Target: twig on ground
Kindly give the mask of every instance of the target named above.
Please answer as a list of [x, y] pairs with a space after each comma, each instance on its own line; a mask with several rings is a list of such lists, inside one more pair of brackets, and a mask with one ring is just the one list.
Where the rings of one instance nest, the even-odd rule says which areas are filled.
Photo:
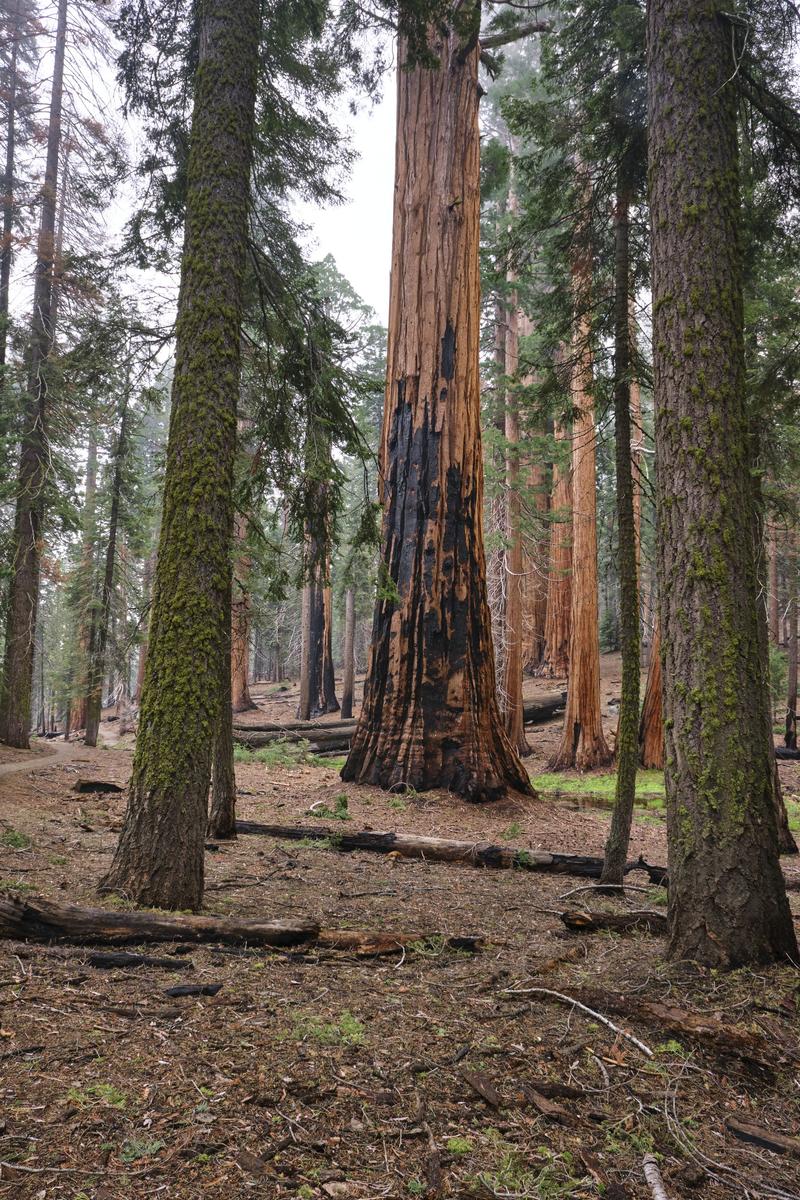
[[525, 995], [533, 994], [547, 996], [574, 1007], [593, 1017], [621, 1036], [627, 1039], [649, 1058], [653, 1057], [653, 1051], [644, 1043], [632, 1034], [610, 1021], [607, 1017], [583, 1004], [572, 997], [549, 989], [536, 987], [532, 988], [503, 989], [504, 994]]
[[651, 1154], [646, 1154], [643, 1158], [642, 1162], [645, 1179], [651, 1191], [654, 1200], [671, 1200], [664, 1184], [656, 1157]]

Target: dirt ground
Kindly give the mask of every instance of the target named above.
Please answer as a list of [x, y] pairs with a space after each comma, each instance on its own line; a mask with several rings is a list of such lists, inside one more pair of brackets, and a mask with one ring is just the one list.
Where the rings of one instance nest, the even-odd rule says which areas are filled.
[[[800, 1153], [780, 1154], [734, 1137], [725, 1122], [734, 1119], [795, 1136], [800, 1132], [800, 978], [792, 966], [720, 974], [662, 961], [663, 941], [647, 933], [569, 935], [558, 914], [578, 905], [664, 910], [665, 895], [640, 871], [625, 902], [599, 898], [573, 877], [342, 853], [332, 846], [244, 836], [207, 853], [207, 911], [227, 915], [313, 918], [328, 927], [481, 935], [484, 949], [474, 955], [446, 949], [437, 941], [374, 960], [330, 951], [269, 951], [167, 944], [142, 950], [173, 959], [180, 969], [92, 969], [83, 949], [0, 943], [0, 1197], [85, 1200], [262, 1196], [370, 1200], [440, 1194], [447, 1197], [648, 1197], [642, 1158], [655, 1152], [669, 1197], [800, 1196]], [[285, 824], [324, 823], [306, 812], [314, 801], [347, 795], [349, 823], [327, 820], [332, 833], [368, 828], [491, 840], [522, 847], [600, 854], [609, 814], [566, 798], [470, 807], [445, 794], [394, 796], [340, 782], [335, 766], [309, 762], [275, 767], [248, 761], [237, 766], [241, 817]], [[95, 886], [110, 858], [124, 811], [124, 794], [79, 795], [72, 789], [80, 776], [124, 784], [131, 766], [130, 738], [109, 749], [68, 747], [49, 760], [31, 756], [28, 770], [0, 773], [0, 888], [96, 905]], [[639, 811], [630, 854], [663, 863], [667, 854], [661, 813]], [[558, 734], [557, 724], [530, 730], [536, 774]], [[172, 998], [165, 990], [183, 983], [221, 984], [214, 996]], [[800, 771], [794, 763], [781, 766], [786, 790], [800, 792]], [[703, 1016], [694, 1033], [680, 1031], [679, 1008]], [[586, 1012], [536, 988], [585, 1001]], [[800, 865], [787, 858], [784, 870], [797, 883]], [[605, 677], [606, 699], [614, 692], [612, 670]], [[790, 892], [800, 917], [800, 891]]]

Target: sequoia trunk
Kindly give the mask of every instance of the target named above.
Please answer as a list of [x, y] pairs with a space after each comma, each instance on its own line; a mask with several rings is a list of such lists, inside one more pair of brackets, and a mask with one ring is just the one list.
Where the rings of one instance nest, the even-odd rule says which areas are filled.
[[353, 712], [354, 668], [355, 603], [353, 587], [348, 587], [346, 591], [345, 604], [345, 624], [343, 658], [343, 684], [341, 710], [342, 719], [352, 718]]
[[[568, 675], [571, 616], [572, 568], [572, 479], [570, 469], [554, 462], [552, 477], [550, 545], [547, 574], [547, 593], [544, 654], [540, 674], [545, 677], [562, 678]], [[563, 426], [557, 424], [554, 431], [556, 441], [565, 441], [567, 436]]]
[[101, 888], [118, 891], [139, 903], [158, 907], [195, 909], [202, 903], [207, 805], [213, 733], [219, 722], [223, 672], [227, 678], [230, 560], [233, 525], [233, 483], [250, 168], [252, 154], [261, 8], [257, 0], [206, 0], [200, 7], [200, 40], [188, 165], [186, 225], [176, 332], [176, 358], [161, 528], [145, 678], [127, 813], [115, 858]]
[[480, 424], [479, 337], [479, 206], [478, 47], [479, 4], [459, 12], [459, 30], [442, 26], [430, 32], [430, 48], [438, 61], [436, 66], [409, 65], [407, 44], [401, 39], [399, 54], [395, 203], [385, 412], [380, 456], [381, 499], [384, 506], [381, 577], [362, 713], [342, 778], [388, 787], [445, 788], [476, 802], [500, 797], [508, 787], [531, 793], [529, 778], [505, 733], [497, 704], [483, 542], [483, 481]]
[[34, 297], [26, 392], [23, 403], [21, 449], [17, 478], [15, 515], [11, 549], [11, 577], [8, 592], [3, 675], [0, 693], [0, 740], [19, 748], [29, 748], [36, 621], [38, 615], [41, 544], [50, 461], [48, 388], [45, 369], [52, 344], [52, 302], [54, 245], [64, 66], [67, 29], [67, 0], [59, 0], [44, 182], [35, 268]]
[[657, 471], [658, 557], [665, 681], [664, 697], [669, 873], [670, 956], [724, 968], [797, 957], [797, 945], [779, 861], [772, 771], [770, 710], [758, 626], [766, 617], [758, 594], [752, 454], [745, 390], [737, 140], [737, 93], [731, 82], [743, 51], [740, 26], [715, 4], [689, 0], [650, 0], [648, 7], [649, 157], [653, 274], [653, 330]]
[[[572, 356], [571, 398], [574, 414], [572, 440], [572, 485], [573, 489], [571, 622], [570, 627], [568, 696], [561, 744], [551, 762], [551, 769], [574, 767], [584, 770], [609, 764], [613, 757], [604, 738], [601, 717], [598, 600], [596, 505], [596, 455], [589, 312], [590, 260], [586, 247], [580, 244], [573, 263], [573, 286], [575, 310]], [[582, 242], [586, 231], [580, 231], [578, 237]]]

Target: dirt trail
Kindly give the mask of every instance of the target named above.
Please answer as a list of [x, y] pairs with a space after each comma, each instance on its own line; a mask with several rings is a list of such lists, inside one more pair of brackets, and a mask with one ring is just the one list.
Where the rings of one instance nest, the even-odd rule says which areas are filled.
[[71, 760], [74, 756], [76, 750], [84, 748], [75, 743], [67, 743], [60, 740], [44, 751], [37, 752], [34, 758], [0, 764], [0, 782], [5, 776], [22, 772], [34, 772], [50, 768], [56, 764]]

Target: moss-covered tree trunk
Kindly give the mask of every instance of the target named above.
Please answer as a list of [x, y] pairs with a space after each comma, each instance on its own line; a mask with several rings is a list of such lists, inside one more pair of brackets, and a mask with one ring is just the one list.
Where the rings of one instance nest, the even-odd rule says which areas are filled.
[[101, 887], [118, 891], [139, 903], [168, 908], [198, 909], [203, 895], [203, 858], [212, 745], [220, 716], [221, 674], [228, 672], [230, 551], [233, 526], [232, 492], [240, 366], [240, 339], [261, 6], [255, 0], [203, 0], [199, 9], [200, 35], [188, 169], [186, 222], [176, 334], [176, 359], [161, 528], [145, 678], [127, 812], [115, 858]]
[[401, 38], [399, 54], [395, 199], [386, 396], [381, 450], [382, 564], [364, 703], [343, 778], [389, 787], [406, 784], [420, 790], [445, 788], [476, 802], [500, 797], [508, 787], [530, 793], [529, 778], [504, 731], [497, 703], [483, 541], [483, 475], [480, 427], [479, 330], [479, 251], [478, 4], [472, 3], [459, 12], [459, 32], [449, 27], [431, 33], [430, 42], [438, 67], [407, 66], [407, 47]]
[[571, 397], [574, 414], [572, 436], [572, 574], [568, 689], [564, 725], [561, 742], [550, 764], [552, 770], [574, 767], [584, 770], [607, 765], [613, 758], [604, 737], [601, 714], [596, 499], [596, 436], [594, 409], [590, 318], [591, 261], [586, 241], [588, 231], [578, 230], [572, 272], [575, 313], [572, 350]]
[[[553, 466], [550, 506], [551, 524], [547, 573], [547, 593], [544, 650], [540, 675], [551, 678], [562, 678], [568, 675], [571, 613], [572, 565], [572, 481], [571, 470], [557, 462]], [[567, 434], [563, 425], [557, 423], [553, 432], [557, 442], [567, 441]]]
[[766, 618], [758, 594], [751, 443], [745, 396], [737, 136], [737, 92], [731, 81], [736, 70], [738, 29], [715, 0], [650, 0], [648, 7], [649, 164], [652, 238], [659, 588], [663, 639], [667, 817], [668, 821], [670, 956], [725, 967], [763, 963], [798, 954], [779, 860], [773, 785], [770, 709], [758, 624]]
[[[236, 837], [236, 790], [233, 733], [233, 708], [227, 665], [231, 657], [230, 641], [233, 636], [233, 622], [226, 619], [225, 626], [227, 641], [223, 653], [223, 668], [220, 673], [220, 711], [214, 738], [212, 756], [211, 789], [207, 835], [212, 838], [229, 839]], [[233, 574], [231, 571], [230, 590], [226, 602], [228, 613], [232, 616], [233, 598]]]
[[17, 475], [15, 513], [10, 555], [11, 573], [7, 602], [3, 674], [0, 683], [0, 741], [19, 748], [28, 748], [31, 719], [34, 659], [44, 516], [50, 464], [48, 383], [46, 373], [53, 335], [52, 310], [54, 244], [60, 147], [62, 138], [62, 97], [67, 28], [67, 0], [59, 0], [57, 18], [44, 182], [34, 275], [34, 295], [26, 390], [23, 400], [21, 448]]
[[618, 563], [620, 598], [620, 645], [622, 661], [621, 698], [616, 746], [617, 768], [614, 808], [606, 848], [601, 882], [622, 885], [633, 815], [638, 758], [638, 733], [640, 698], [640, 653], [637, 572], [637, 539], [631, 433], [631, 360], [629, 302], [630, 289], [629, 200], [622, 178], [618, 182], [615, 217], [615, 329], [614, 396], [616, 469], [616, 498], [618, 529]]
[[7, 36], [11, 42], [8, 75], [7, 93], [5, 97], [6, 109], [5, 133], [6, 149], [5, 167], [0, 205], [2, 209], [2, 241], [0, 245], [0, 387], [4, 387], [9, 323], [10, 280], [13, 251], [14, 189], [15, 172], [17, 100], [19, 44], [22, 34], [21, 5], [19, 1], [12, 6]]
[[780, 612], [779, 589], [778, 548], [777, 532], [774, 520], [769, 520], [767, 526], [768, 578], [768, 598], [769, 602], [768, 621], [769, 641], [776, 646], [780, 643]]
[[785, 723], [785, 746], [793, 749], [797, 749], [798, 655], [798, 565], [796, 532], [792, 530], [789, 535], [787, 562], [787, 578], [789, 593], [789, 601], [787, 606], [788, 636], [787, 708]]

